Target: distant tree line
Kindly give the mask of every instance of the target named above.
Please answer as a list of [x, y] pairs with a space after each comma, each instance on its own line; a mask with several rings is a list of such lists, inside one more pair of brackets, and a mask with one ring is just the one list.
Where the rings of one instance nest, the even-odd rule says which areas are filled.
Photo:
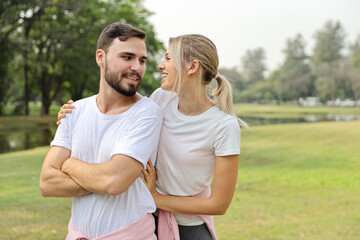
[[225, 75], [232, 79], [234, 88], [234, 102], [251, 102], [274, 103], [280, 104], [290, 101], [297, 101], [300, 97], [317, 96], [324, 102], [331, 100], [349, 98], [355, 100], [359, 100], [360, 94], [360, 36], [349, 46], [345, 46], [345, 42], [346, 34], [340, 22], [334, 22], [330, 20], [325, 23], [322, 29], [318, 30], [314, 35], [315, 43], [311, 56], [305, 52], [306, 43], [301, 34], [297, 34], [294, 38], [287, 40], [286, 45], [282, 52], [285, 54], [285, 59], [281, 66], [273, 71], [266, 78], [264, 74], [267, 69], [265, 64], [266, 54], [262, 47], [251, 50], [247, 50], [245, 54], [241, 59], [242, 66], [239, 70], [235, 67], [230, 69], [224, 68], [219, 71]]
[[1, 61], [0, 68], [0, 117], [4, 112], [4, 106], [11, 103], [14, 107], [11, 114], [29, 114], [29, 101], [41, 101], [41, 115], [49, 115], [49, 107], [55, 100], [60, 103], [69, 98], [76, 100], [97, 92], [99, 83], [99, 70], [95, 60], [96, 43], [99, 35], [104, 27], [110, 23], [118, 21], [134, 25], [144, 30], [147, 34], [147, 41], [149, 60], [147, 64], [147, 73], [144, 78], [140, 91], [144, 94], [149, 94], [159, 86], [159, 82], [155, 80], [157, 61], [159, 54], [164, 48], [163, 44], [155, 37], [154, 28], [147, 20], [152, 13], [144, 8], [141, 0], [113, 0], [109, 1], [95, 0], [4, 0], [0, 1], [0, 57]]

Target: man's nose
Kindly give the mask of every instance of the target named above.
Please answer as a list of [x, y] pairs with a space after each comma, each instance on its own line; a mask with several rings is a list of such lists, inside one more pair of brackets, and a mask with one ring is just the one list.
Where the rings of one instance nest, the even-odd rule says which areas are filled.
[[134, 61], [131, 66], [131, 70], [134, 70], [139, 71], [142, 67], [141, 63], [138, 61]]

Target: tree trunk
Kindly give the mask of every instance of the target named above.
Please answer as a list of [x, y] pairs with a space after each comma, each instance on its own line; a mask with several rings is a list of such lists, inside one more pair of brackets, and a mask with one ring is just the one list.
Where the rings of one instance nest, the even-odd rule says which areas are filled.
[[42, 105], [40, 114], [41, 116], [48, 115], [49, 115], [49, 111], [51, 103], [52, 102], [48, 99], [44, 99], [44, 96], [42, 99]]
[[30, 90], [29, 85], [28, 72], [29, 68], [27, 54], [27, 50], [25, 50], [24, 53], [24, 82], [25, 80], [24, 87], [24, 113], [27, 117], [29, 114], [29, 108]]
[[48, 75], [47, 74], [47, 70], [44, 66], [42, 69], [41, 78], [41, 89], [42, 97], [41, 102], [42, 100], [42, 105], [40, 114], [41, 116], [48, 115], [49, 115], [49, 110], [51, 103], [50, 95], [50, 91], [51, 87], [49, 85], [48, 87], [47, 79]]

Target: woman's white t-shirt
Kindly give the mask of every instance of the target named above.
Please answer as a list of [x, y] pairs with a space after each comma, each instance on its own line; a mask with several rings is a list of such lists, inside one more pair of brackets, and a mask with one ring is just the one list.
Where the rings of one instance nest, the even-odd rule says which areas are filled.
[[[179, 196], [193, 196], [203, 191], [210, 186], [211, 180], [214, 174], [216, 156], [223, 156], [240, 154], [240, 128], [236, 118], [220, 110], [218, 106], [214, 106], [201, 114], [196, 116], [187, 116], [178, 111], [178, 97], [173, 93], [158, 88], [150, 97], [153, 101], [159, 105], [163, 111], [163, 123], [159, 143], [156, 167], [157, 171], [157, 188], [160, 193]], [[189, 219], [177, 216], [178, 224], [183, 225], [197, 225], [203, 222], [199, 219]]]

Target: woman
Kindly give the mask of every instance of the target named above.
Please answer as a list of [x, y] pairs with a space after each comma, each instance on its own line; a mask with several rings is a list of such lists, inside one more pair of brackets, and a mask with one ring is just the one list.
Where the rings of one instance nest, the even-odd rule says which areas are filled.
[[[164, 117], [159, 144], [156, 172], [150, 161], [146, 170], [143, 171], [143, 179], [153, 196], [159, 210], [158, 229], [158, 236], [159, 240], [176, 239], [186, 240], [191, 239], [216, 239], [213, 223], [212, 215], [221, 215], [225, 213], [232, 200], [237, 180], [238, 166], [238, 160], [240, 152], [240, 126], [247, 127], [246, 123], [237, 118], [233, 109], [231, 87], [226, 78], [218, 73], [219, 60], [216, 47], [210, 39], [198, 34], [191, 34], [169, 39], [169, 48], [163, 61], [159, 64], [158, 68], [162, 73], [162, 79], [161, 88], [157, 89], [150, 97], [162, 108]], [[212, 79], [216, 79], [217, 87], [211, 94], [212, 100], [207, 94], [207, 89]], [[210, 182], [213, 177], [213, 181], [210, 190]]]

